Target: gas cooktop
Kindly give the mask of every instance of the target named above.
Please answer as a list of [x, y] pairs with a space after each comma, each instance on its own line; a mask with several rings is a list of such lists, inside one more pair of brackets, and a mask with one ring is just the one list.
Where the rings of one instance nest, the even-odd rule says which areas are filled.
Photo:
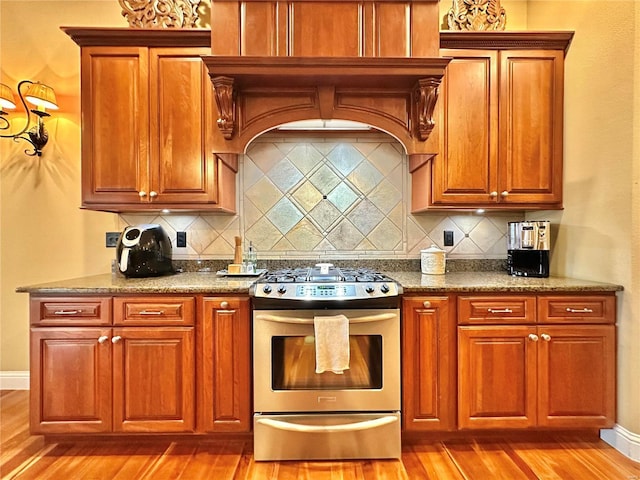
[[318, 300], [322, 301], [396, 297], [401, 293], [399, 286], [393, 279], [381, 273], [369, 269], [359, 268], [338, 268], [330, 264], [318, 264], [313, 267], [309, 267], [269, 271], [257, 280], [250, 290], [250, 294], [256, 298], [266, 298], [284, 300]]

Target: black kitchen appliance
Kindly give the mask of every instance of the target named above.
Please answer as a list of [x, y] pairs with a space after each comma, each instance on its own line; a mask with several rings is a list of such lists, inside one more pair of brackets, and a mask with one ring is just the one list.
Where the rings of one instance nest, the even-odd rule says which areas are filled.
[[164, 230], [159, 224], [140, 224], [142, 225], [129, 226], [124, 229], [119, 238], [116, 248], [116, 258], [118, 265], [118, 270], [127, 277], [150, 277], [173, 273], [172, 256], [172, 243]]
[[550, 239], [550, 221], [525, 221], [523, 222], [509, 222], [508, 227], [507, 264], [509, 273], [515, 276], [538, 277], [549, 277]]

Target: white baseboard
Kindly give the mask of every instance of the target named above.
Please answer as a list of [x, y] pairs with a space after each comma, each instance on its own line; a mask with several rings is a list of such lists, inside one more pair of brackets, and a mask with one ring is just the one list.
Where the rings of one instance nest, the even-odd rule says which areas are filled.
[[0, 390], [28, 390], [30, 385], [29, 371], [0, 371]]
[[600, 431], [600, 438], [615, 448], [626, 456], [637, 462], [640, 462], [640, 435], [632, 432], [616, 424], [613, 429], [604, 429]]

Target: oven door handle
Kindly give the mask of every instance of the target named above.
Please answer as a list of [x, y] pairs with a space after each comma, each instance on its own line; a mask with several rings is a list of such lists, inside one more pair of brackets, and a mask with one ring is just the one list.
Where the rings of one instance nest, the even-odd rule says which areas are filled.
[[[314, 322], [313, 318], [300, 318], [283, 316], [254, 312], [255, 320], [270, 321], [270, 322], [294, 324], [311, 324]], [[350, 324], [361, 323], [369, 323], [389, 320], [393, 320], [398, 318], [397, 312], [390, 313], [385, 313], [360, 316], [348, 316], [349, 322]]]
[[379, 427], [393, 423], [398, 420], [396, 416], [385, 416], [378, 418], [359, 422], [336, 425], [330, 425], [326, 426], [318, 425], [310, 425], [300, 424], [266, 418], [255, 421], [260, 424], [281, 430], [306, 433], [324, 433], [347, 432], [365, 430]]

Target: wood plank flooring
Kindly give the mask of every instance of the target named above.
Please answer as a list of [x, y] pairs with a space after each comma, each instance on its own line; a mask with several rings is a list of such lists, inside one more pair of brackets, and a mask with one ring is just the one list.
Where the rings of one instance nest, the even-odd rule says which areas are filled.
[[180, 441], [171, 440], [104, 442], [87, 440], [46, 443], [43, 437], [30, 435], [28, 429], [28, 391], [0, 391], [0, 475], [1, 479], [108, 480], [240, 480], [294, 479], [317, 480], [359, 480], [364, 479], [387, 480], [456, 479], [471, 480], [522, 479], [567, 480], [640, 480], [640, 463], [633, 462], [599, 439], [555, 434], [532, 441], [478, 438], [434, 441], [403, 446], [402, 461], [387, 460], [328, 462], [254, 462], [251, 442], [239, 441], [190, 440]]

